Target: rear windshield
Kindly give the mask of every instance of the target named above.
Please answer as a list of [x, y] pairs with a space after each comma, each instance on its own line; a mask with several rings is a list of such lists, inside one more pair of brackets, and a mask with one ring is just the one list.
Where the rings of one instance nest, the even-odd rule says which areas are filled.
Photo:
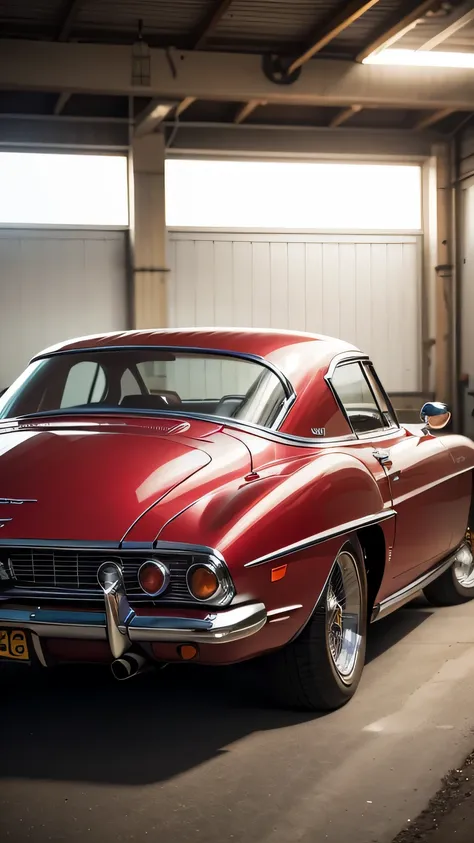
[[279, 377], [264, 365], [249, 359], [227, 355], [168, 350], [145, 350], [127, 349], [60, 354], [34, 361], [23, 374], [0, 398], [0, 419], [41, 413], [102, 412], [141, 412], [162, 414], [167, 411], [234, 418], [269, 427], [274, 425], [286, 401], [285, 389]]

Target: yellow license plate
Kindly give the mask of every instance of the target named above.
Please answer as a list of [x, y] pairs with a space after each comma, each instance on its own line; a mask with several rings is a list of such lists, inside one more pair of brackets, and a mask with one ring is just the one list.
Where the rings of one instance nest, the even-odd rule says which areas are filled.
[[22, 630], [14, 629], [0, 629], [0, 659], [23, 660], [29, 660], [28, 642], [25, 634]]

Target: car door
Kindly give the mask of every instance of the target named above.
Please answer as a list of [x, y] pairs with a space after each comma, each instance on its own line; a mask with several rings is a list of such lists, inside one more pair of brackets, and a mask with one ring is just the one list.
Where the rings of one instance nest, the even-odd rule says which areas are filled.
[[455, 491], [449, 482], [440, 482], [452, 472], [449, 455], [438, 438], [422, 432], [421, 425], [419, 434], [412, 433], [399, 426], [389, 400], [372, 366], [366, 361], [351, 361], [337, 366], [331, 379], [331, 384], [345, 412], [357, 439], [346, 447], [369, 468], [377, 480], [381, 467], [387, 479], [392, 504], [397, 513], [394, 545], [391, 555], [390, 573], [386, 581], [394, 580], [392, 591], [412, 581], [419, 572], [428, 568], [447, 553], [451, 546], [452, 531], [445, 505]]

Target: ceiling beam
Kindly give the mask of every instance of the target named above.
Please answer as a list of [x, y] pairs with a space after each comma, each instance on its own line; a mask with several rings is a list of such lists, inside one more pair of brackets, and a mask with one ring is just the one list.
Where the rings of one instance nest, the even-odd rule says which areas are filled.
[[351, 117], [362, 110], [362, 107], [359, 105], [353, 105], [345, 109], [343, 109], [329, 122], [329, 128], [336, 128], [342, 125], [348, 121]]
[[375, 5], [380, 0], [348, 0], [336, 15], [332, 14], [317, 30], [313, 36], [311, 45], [296, 59], [292, 63], [289, 68], [289, 75], [308, 61], [367, 11]]
[[59, 115], [63, 112], [64, 108], [72, 95], [69, 93], [62, 92], [58, 97], [54, 106], [54, 114]]
[[[439, 136], [434, 132], [415, 132], [397, 129], [383, 130], [348, 128], [329, 129], [304, 126], [258, 125], [247, 123], [238, 125], [232, 122], [217, 124], [187, 122], [182, 124], [169, 151], [173, 155], [202, 154], [206, 156], [233, 157], [237, 154], [254, 158], [260, 154], [267, 159], [273, 156], [277, 158], [285, 157], [290, 153], [305, 160], [309, 158], [333, 159], [336, 154], [349, 161], [364, 160], [372, 162], [390, 160], [395, 156], [399, 161], [402, 149], [405, 160], [417, 160], [430, 156], [433, 143], [439, 142]], [[172, 133], [174, 124], [166, 122], [166, 130]]]
[[165, 102], [160, 99], [154, 99], [143, 111], [138, 114], [135, 120], [135, 129], [134, 133], [137, 138], [152, 133], [170, 114], [178, 104], [175, 102]]
[[197, 50], [201, 48], [206, 40], [211, 36], [221, 20], [230, 7], [232, 0], [217, 0], [209, 13], [204, 18], [196, 30], [192, 39], [192, 49]]
[[417, 122], [413, 128], [417, 131], [420, 131], [430, 127], [444, 119], [454, 113], [456, 109], [446, 108], [439, 110], [427, 115], [419, 120]]
[[[288, 105], [349, 107], [356, 103], [364, 108], [373, 107], [437, 110], [449, 107], [458, 111], [470, 112], [474, 110], [474, 75], [472, 70], [459, 68], [388, 67], [329, 60], [308, 63], [304, 72], [294, 85], [275, 85], [263, 75], [260, 56], [246, 54], [197, 51], [181, 52], [176, 78], [170, 72], [166, 51], [151, 48], [151, 78], [147, 92], [152, 98], [177, 104], [189, 97], [205, 100], [239, 103], [255, 100]], [[16, 40], [0, 40], [0, 89], [118, 96], [143, 95], [143, 91], [132, 85], [130, 46], [123, 46], [70, 42], [66, 43]]]
[[239, 124], [243, 123], [258, 107], [266, 105], [266, 101], [256, 100], [250, 100], [241, 107], [238, 111], [234, 119], [234, 123]]
[[390, 17], [380, 28], [373, 38], [356, 57], [356, 62], [361, 62], [371, 54], [376, 51], [382, 50], [401, 38], [404, 34], [416, 25], [418, 21], [426, 15], [434, 6], [439, 4], [439, 0], [409, 0], [400, 11]]
[[474, 8], [464, 14], [448, 26], [443, 29], [436, 35], [431, 38], [420, 47], [418, 49], [426, 51], [430, 51], [449, 38], [461, 29], [474, 20]]
[[60, 25], [56, 38], [57, 41], [67, 41], [71, 33], [76, 21], [82, 4], [82, 0], [68, 0], [66, 13]]

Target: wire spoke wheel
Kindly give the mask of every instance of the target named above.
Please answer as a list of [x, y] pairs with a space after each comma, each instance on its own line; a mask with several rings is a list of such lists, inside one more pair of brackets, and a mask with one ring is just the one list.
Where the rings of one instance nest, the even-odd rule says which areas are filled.
[[336, 670], [342, 682], [350, 684], [352, 678], [357, 665], [359, 652], [363, 642], [362, 627], [362, 615], [363, 601], [361, 584], [357, 564], [352, 554], [344, 550], [339, 555], [336, 561], [328, 584], [326, 600], [326, 627], [329, 652]]
[[454, 575], [457, 581], [463, 588], [470, 589], [474, 588], [474, 559], [472, 551], [471, 538], [471, 532], [469, 529], [469, 539], [466, 543], [465, 547], [461, 548], [457, 555], [453, 568]]

